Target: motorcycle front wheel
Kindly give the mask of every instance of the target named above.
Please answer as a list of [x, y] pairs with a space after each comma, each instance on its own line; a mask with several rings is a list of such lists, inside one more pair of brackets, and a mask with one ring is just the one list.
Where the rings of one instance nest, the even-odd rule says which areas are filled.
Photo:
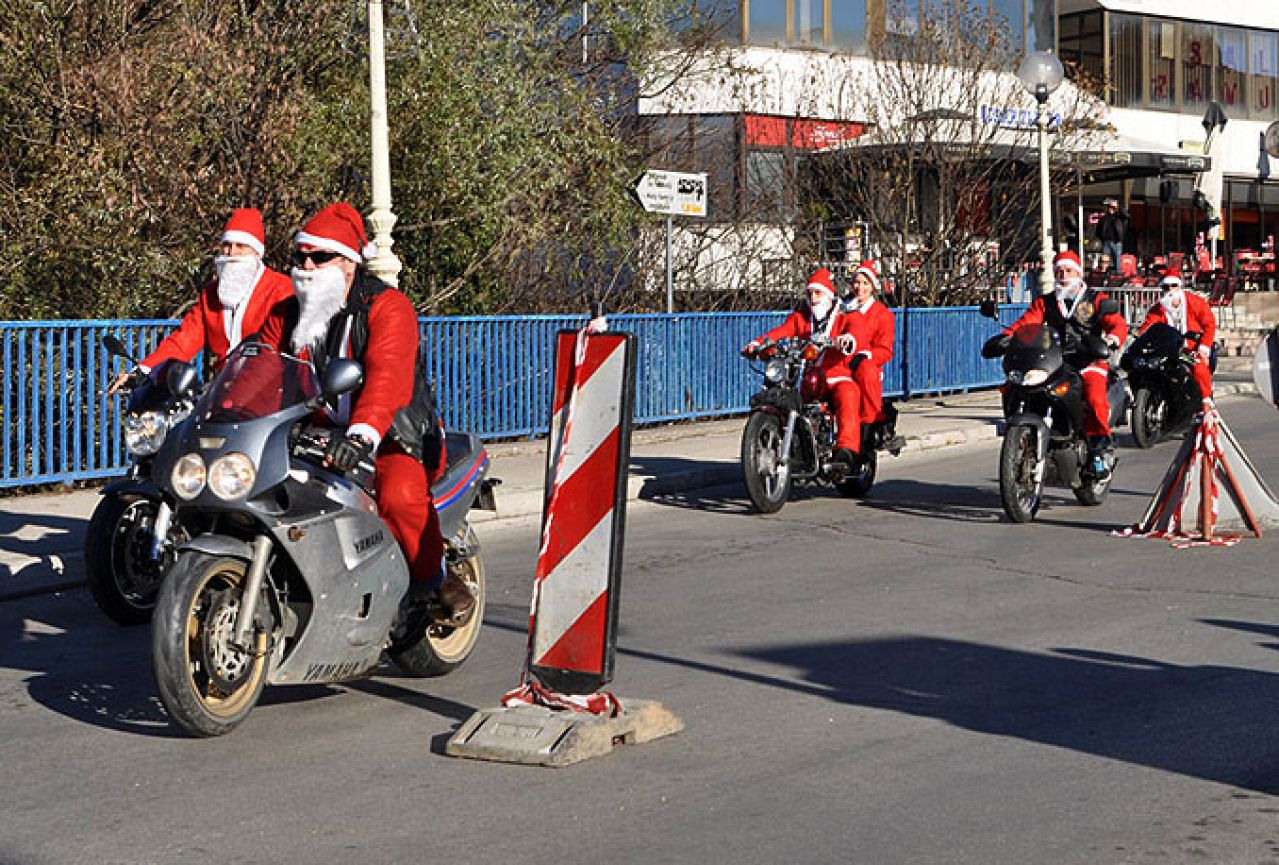
[[744, 482], [750, 501], [759, 512], [767, 514], [779, 511], [789, 498], [792, 482], [789, 466], [781, 459], [783, 425], [776, 415], [760, 411], [751, 414], [744, 431], [741, 447], [741, 458]]
[[459, 624], [429, 623], [423, 631], [392, 643], [386, 652], [392, 661], [407, 674], [418, 677], [438, 677], [452, 672], [468, 658], [479, 637], [486, 605], [486, 582], [483, 562], [478, 552], [468, 558], [449, 563], [448, 567], [460, 576], [468, 585], [476, 599], [475, 605]]
[[[247, 566], [242, 560], [189, 551], [181, 553], [160, 589], [153, 618], [151, 648], [152, 671], [162, 705], [176, 724], [193, 736], [210, 737], [228, 733], [241, 723], [257, 703], [265, 683], [268, 666], [267, 638], [260, 627], [257, 645], [248, 650], [235, 645], [234, 634]], [[256, 617], [270, 616], [264, 601], [259, 601]]]
[[1026, 426], [1012, 426], [1007, 429], [1002, 444], [1000, 457], [999, 478], [1001, 498], [1004, 509], [1010, 520], [1017, 523], [1024, 523], [1033, 520], [1042, 502], [1043, 483], [1042, 471], [1037, 471], [1038, 453], [1035, 430]]
[[135, 494], [108, 494], [102, 498], [94, 511], [86, 532], [85, 545], [86, 580], [96, 605], [117, 624], [128, 626], [147, 623], [151, 618], [162, 577], [174, 561], [173, 550], [187, 538], [176, 521], [171, 522], [169, 536], [157, 560], [150, 556], [154, 526], [159, 505], [155, 499]]
[[1166, 418], [1168, 406], [1166, 401], [1159, 395], [1147, 388], [1141, 388], [1136, 391], [1131, 412], [1131, 427], [1135, 444], [1140, 448], [1146, 449], [1154, 446], [1165, 433]]
[[878, 456], [876, 451], [870, 450], [860, 461], [857, 469], [835, 485], [843, 496], [853, 498], [863, 498], [868, 494], [876, 478]]

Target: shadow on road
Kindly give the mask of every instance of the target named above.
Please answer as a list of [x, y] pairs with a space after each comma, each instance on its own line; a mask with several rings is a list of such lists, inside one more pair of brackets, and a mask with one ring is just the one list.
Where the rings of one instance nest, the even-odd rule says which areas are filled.
[[71, 517], [44, 514], [36, 515], [0, 511], [0, 602], [6, 601], [57, 588], [66, 588], [83, 582], [63, 577], [63, 558], [70, 554], [78, 554], [82, 547], [88, 520]]
[[[1279, 791], [1279, 675], [1250, 669], [1208, 665], [1181, 666], [1150, 659], [1065, 647], [1045, 655], [964, 641], [923, 637], [907, 637], [883, 640], [806, 643], [739, 651], [735, 654], [770, 666], [793, 669], [802, 681], [743, 670], [740, 665], [722, 666], [636, 651], [637, 656], [854, 705], [940, 720], [964, 729], [995, 736], [1015, 738], [1273, 794]], [[1227, 627], [1250, 630], [1262, 627], [1241, 623], [1223, 623]], [[1266, 626], [1263, 633], [1279, 635], [1279, 630]]]

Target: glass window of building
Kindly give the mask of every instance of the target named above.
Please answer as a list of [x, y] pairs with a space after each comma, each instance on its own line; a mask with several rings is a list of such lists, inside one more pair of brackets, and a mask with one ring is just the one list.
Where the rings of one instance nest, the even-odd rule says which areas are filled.
[[726, 115], [702, 115], [695, 119], [693, 137], [693, 159], [694, 171], [706, 171], [709, 190], [708, 217], [714, 220], [728, 220], [733, 217], [736, 192], [735, 176], [738, 148], [737, 126], [733, 117]]
[[1217, 98], [1230, 116], [1247, 116], [1246, 82], [1247, 76], [1247, 32], [1241, 29], [1221, 27], [1217, 31], [1218, 60], [1217, 77], [1218, 94]]
[[1248, 92], [1252, 118], [1260, 119], [1270, 119], [1276, 117], [1276, 74], [1279, 69], [1276, 62], [1279, 45], [1279, 35], [1273, 32], [1253, 31], [1249, 35], [1249, 73]]
[[793, 44], [806, 47], [823, 46], [825, 39], [825, 29], [824, 0], [793, 0]]
[[1213, 75], [1215, 54], [1213, 26], [1183, 21], [1181, 25], [1182, 110], [1192, 114], [1204, 109], [1213, 97]]
[[1144, 76], [1142, 66], [1143, 35], [1141, 17], [1115, 14], [1110, 19], [1111, 54], [1113, 66], [1112, 80], [1113, 84], [1112, 103], [1117, 107], [1136, 107], [1142, 105]]
[[785, 217], [785, 154], [781, 152], [749, 151], [746, 160], [746, 186], [745, 215], [748, 220], [758, 220], [779, 219]]
[[750, 0], [748, 7], [749, 19], [747, 26], [748, 41], [755, 45], [785, 45], [787, 37], [787, 8], [788, 0]]
[[[1175, 90], [1176, 22], [1151, 19], [1147, 21], [1148, 103], [1152, 108], [1175, 108], [1177, 95]], [[1133, 105], [1137, 108], [1141, 103], [1139, 98]], [[1140, 52], [1135, 55], [1139, 62]]]
[[[1098, 11], [1062, 16], [1059, 23], [1060, 32], [1059, 55], [1067, 67], [1067, 73], [1075, 78], [1084, 77], [1084, 83], [1099, 83], [1104, 80], [1104, 45], [1102, 13]], [[1141, 33], [1137, 30], [1138, 39]]]
[[830, 0], [830, 16], [831, 48], [850, 53], [865, 54], [867, 49], [867, 19], [866, 0]]

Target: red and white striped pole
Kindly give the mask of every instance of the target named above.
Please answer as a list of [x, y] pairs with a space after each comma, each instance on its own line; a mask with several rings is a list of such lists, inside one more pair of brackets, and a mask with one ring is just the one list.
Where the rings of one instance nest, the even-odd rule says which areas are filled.
[[598, 692], [613, 676], [624, 529], [626, 486], [634, 396], [634, 342], [631, 334], [604, 332], [599, 317], [581, 331], [562, 331], [558, 334], [542, 535], [535, 575], [526, 660], [520, 687], [503, 697], [503, 705], [536, 704], [613, 715], [621, 709], [613, 695]]

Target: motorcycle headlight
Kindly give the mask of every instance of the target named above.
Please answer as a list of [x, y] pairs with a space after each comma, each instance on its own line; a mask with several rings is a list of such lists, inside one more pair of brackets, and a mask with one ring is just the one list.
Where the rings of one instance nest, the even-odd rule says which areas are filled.
[[150, 456], [155, 454], [161, 446], [168, 431], [169, 425], [167, 417], [159, 412], [150, 411], [139, 414], [131, 414], [126, 416], [123, 423], [125, 445], [129, 452], [137, 456]]
[[224, 455], [213, 462], [209, 469], [208, 480], [209, 489], [219, 498], [229, 501], [244, 497], [252, 490], [256, 477], [256, 470], [250, 458], [243, 453], [233, 452]]
[[765, 380], [771, 384], [779, 384], [784, 380], [785, 376], [786, 367], [783, 361], [777, 359], [769, 361], [765, 368], [764, 375]]
[[1049, 375], [1048, 371], [1040, 369], [1034, 369], [1025, 372], [1022, 382], [1023, 386], [1030, 387], [1036, 386], [1042, 384], [1048, 379]]
[[175, 493], [184, 500], [191, 500], [198, 496], [204, 488], [207, 474], [206, 466], [202, 457], [196, 453], [188, 453], [180, 458], [176, 463], [171, 474], [171, 482]]

